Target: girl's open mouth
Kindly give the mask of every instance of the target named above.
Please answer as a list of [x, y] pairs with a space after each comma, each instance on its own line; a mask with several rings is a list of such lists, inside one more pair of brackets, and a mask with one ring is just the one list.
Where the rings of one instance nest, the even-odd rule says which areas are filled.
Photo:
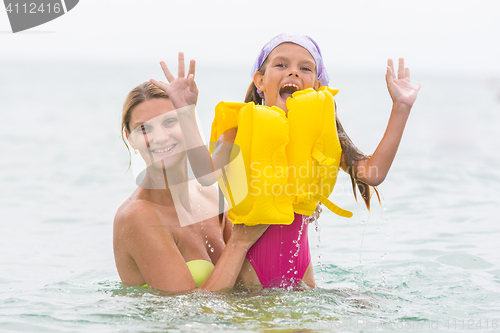
[[292, 94], [300, 89], [298, 85], [293, 83], [285, 83], [281, 88], [279, 92], [279, 94], [282, 100], [286, 102], [287, 98], [292, 97]]

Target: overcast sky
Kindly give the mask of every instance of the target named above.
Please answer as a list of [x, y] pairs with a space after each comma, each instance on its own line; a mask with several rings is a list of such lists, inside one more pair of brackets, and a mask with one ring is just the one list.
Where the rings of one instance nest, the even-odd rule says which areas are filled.
[[7, 62], [16, 59], [35, 61], [45, 58], [68, 61], [100, 61], [137, 62], [165, 60], [174, 61], [177, 51], [184, 51], [187, 57], [196, 59], [199, 64], [230, 64], [251, 66], [262, 45], [275, 35], [284, 32], [294, 32], [308, 34], [316, 40], [322, 50], [327, 67], [334, 70], [360, 68], [385, 68], [387, 58], [404, 56], [412, 69], [428, 72], [479, 72], [494, 76], [500, 75], [500, 0], [437, 0], [345, 1], [201, 0], [194, 1], [160, 0], [81, 0], [75, 8], [62, 17], [24, 32], [12, 34], [5, 9], [0, 10], [0, 59]]

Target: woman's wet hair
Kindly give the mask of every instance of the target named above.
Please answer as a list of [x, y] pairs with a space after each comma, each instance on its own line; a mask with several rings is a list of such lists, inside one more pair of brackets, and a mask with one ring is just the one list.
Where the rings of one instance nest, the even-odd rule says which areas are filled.
[[128, 145], [124, 135], [126, 130], [129, 134], [131, 133], [130, 124], [132, 113], [135, 108], [142, 103], [149, 100], [154, 99], [161, 98], [168, 99], [169, 97], [164, 91], [152, 83], [148, 81], [146, 81], [132, 89], [128, 94], [123, 104], [122, 114], [121, 131], [122, 139], [128, 149]]
[[125, 100], [123, 105], [122, 120], [122, 136], [125, 129], [129, 133], [131, 132], [130, 125], [131, 115], [134, 108], [145, 101], [157, 98], [163, 98], [168, 99], [169, 97], [164, 91], [152, 83], [148, 81], [146, 81], [132, 89], [127, 96]]

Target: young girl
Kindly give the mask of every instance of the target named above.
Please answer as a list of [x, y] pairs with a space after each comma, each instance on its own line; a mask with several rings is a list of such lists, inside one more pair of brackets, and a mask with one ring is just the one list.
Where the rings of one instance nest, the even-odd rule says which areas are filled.
[[[253, 66], [252, 73], [253, 80], [248, 90], [245, 101], [272, 107], [277, 107], [288, 114], [287, 101], [294, 92], [312, 88], [316, 90], [329, 84], [329, 77], [323, 62], [322, 55], [316, 43], [309, 36], [284, 34], [275, 37], [263, 47]], [[385, 179], [397, 151], [410, 111], [421, 85], [411, 86], [409, 69], [404, 67], [404, 61], [401, 57], [397, 77], [394, 71], [393, 61], [389, 58], [386, 76], [387, 86], [393, 102], [393, 108], [385, 134], [374, 153], [367, 156], [360, 152], [351, 141], [336, 117], [336, 130], [342, 151], [339, 163], [341, 168], [350, 174], [353, 185], [356, 183], [367, 205], [369, 204], [369, 186], [377, 186]], [[301, 214], [295, 213], [293, 221], [290, 225], [271, 225], [256, 243], [248, 251], [238, 279], [245, 284], [260, 284], [265, 287], [296, 285], [300, 280], [310, 287], [315, 287], [307, 233], [307, 223]], [[197, 92], [194, 76], [194, 61], [191, 62], [188, 78], [180, 77], [176, 80], [162, 61], [162, 67], [170, 84], [168, 85], [151, 80], [169, 94], [176, 109], [196, 103]], [[228, 164], [230, 147], [238, 138], [238, 128], [232, 128], [219, 135], [218, 144], [222, 146], [212, 156], [201, 154], [191, 156], [198, 166], [206, 165], [205, 169], [194, 170], [196, 175], [205, 175]], [[184, 131], [196, 132], [193, 108], [189, 112], [185, 112], [181, 124]], [[190, 136], [186, 141], [190, 147], [201, 146], [199, 136]], [[182, 53], [178, 63], [183, 65]], [[205, 177], [209, 184], [212, 180]]]

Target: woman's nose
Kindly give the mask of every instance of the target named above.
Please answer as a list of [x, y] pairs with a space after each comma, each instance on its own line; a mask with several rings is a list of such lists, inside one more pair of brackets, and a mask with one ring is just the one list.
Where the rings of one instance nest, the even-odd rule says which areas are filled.
[[157, 144], [159, 144], [167, 142], [169, 140], [170, 134], [168, 130], [164, 129], [158, 129], [153, 132], [153, 137], [150, 138], [150, 141], [154, 142]]

